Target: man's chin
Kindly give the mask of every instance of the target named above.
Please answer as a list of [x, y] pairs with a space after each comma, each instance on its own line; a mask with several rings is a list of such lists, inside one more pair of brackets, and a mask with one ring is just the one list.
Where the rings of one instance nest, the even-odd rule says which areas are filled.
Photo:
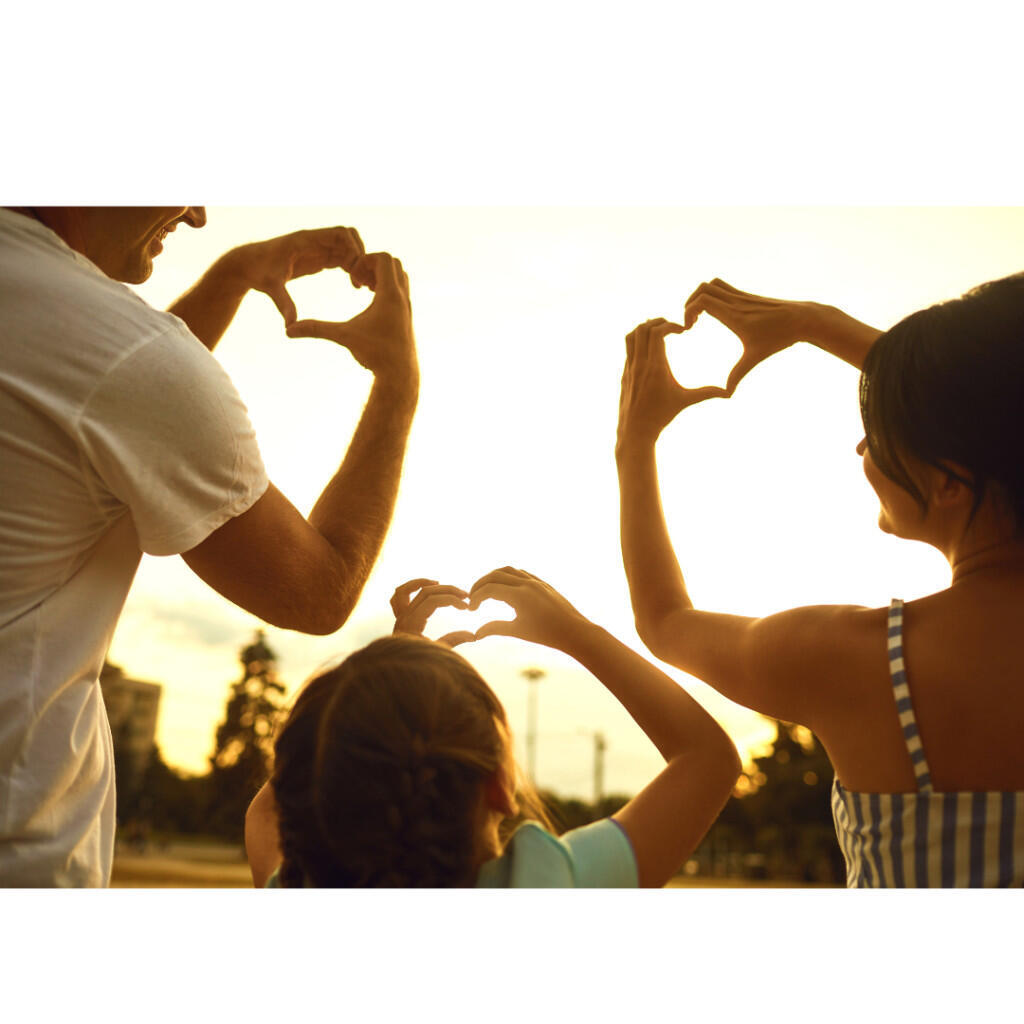
[[153, 271], [153, 261], [148, 255], [144, 255], [139, 258], [128, 263], [123, 267], [120, 273], [116, 275], [116, 279], [126, 284], [140, 284], [148, 280]]

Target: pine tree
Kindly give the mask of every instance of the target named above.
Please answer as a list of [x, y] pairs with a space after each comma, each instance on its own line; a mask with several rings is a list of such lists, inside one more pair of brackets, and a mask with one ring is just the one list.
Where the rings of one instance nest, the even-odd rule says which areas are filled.
[[252, 797], [269, 775], [274, 732], [282, 713], [282, 697], [286, 689], [276, 678], [276, 656], [266, 643], [261, 629], [252, 643], [240, 652], [243, 676], [231, 686], [223, 720], [216, 730], [214, 751], [210, 758], [211, 771], [209, 776], [208, 829], [215, 834], [240, 840], [243, 833], [245, 811]]

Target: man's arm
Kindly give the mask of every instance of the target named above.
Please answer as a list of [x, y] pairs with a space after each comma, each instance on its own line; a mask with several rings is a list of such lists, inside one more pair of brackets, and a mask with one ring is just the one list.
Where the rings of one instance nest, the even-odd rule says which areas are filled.
[[325, 488], [307, 521], [273, 485], [248, 511], [231, 520], [182, 557], [195, 572], [222, 595], [271, 624], [320, 635], [336, 631], [343, 624], [354, 607], [382, 545], [394, 509], [406, 444], [418, 396], [419, 376], [414, 344], [407, 278], [398, 260], [379, 252], [361, 258], [359, 272], [375, 286], [376, 295], [369, 308], [350, 321], [338, 324], [304, 321], [293, 324], [287, 332], [294, 337], [327, 337], [348, 348], [362, 365], [375, 374], [373, 387], [342, 465]]
[[195, 336], [212, 351], [233, 319], [245, 294], [250, 290], [262, 291], [272, 299], [288, 325], [296, 321], [296, 308], [286, 289], [287, 281], [331, 268], [341, 268], [349, 273], [357, 287], [370, 282], [357, 269], [358, 260], [365, 254], [363, 244], [356, 229], [341, 227], [299, 231], [269, 240], [247, 244], [231, 250], [215, 262], [196, 284], [167, 310], [183, 320]]

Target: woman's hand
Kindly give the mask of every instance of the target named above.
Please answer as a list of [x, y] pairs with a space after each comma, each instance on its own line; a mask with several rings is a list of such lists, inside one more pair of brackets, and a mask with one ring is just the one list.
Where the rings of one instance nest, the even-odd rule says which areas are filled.
[[[396, 618], [393, 634], [404, 633], [422, 635], [430, 616], [441, 607], [467, 608], [469, 594], [460, 588], [448, 585], [440, 585], [437, 581], [423, 578], [409, 581], [396, 589], [391, 599], [391, 606]], [[472, 631], [456, 631], [439, 638], [437, 642], [453, 647], [475, 639]]]
[[621, 384], [617, 444], [620, 450], [635, 444], [646, 445], [653, 444], [664, 429], [682, 409], [710, 398], [729, 396], [722, 387], [710, 386], [693, 389], [685, 388], [677, 382], [668, 364], [665, 343], [666, 335], [683, 332], [683, 326], [658, 317], [641, 324], [626, 337], [626, 361]]
[[562, 595], [545, 582], [525, 571], [506, 566], [488, 573], [471, 587], [468, 606], [471, 611], [477, 609], [484, 600], [493, 599], [506, 603], [517, 613], [513, 620], [494, 620], [477, 629], [474, 639], [478, 640], [495, 635], [515, 637], [565, 651], [580, 630], [592, 625]]
[[706, 312], [731, 330], [743, 344], [743, 353], [728, 376], [726, 391], [731, 396], [739, 382], [759, 363], [799, 341], [817, 342], [823, 319], [836, 311], [816, 303], [774, 299], [743, 292], [717, 278], [700, 285], [686, 301], [684, 316], [684, 329], [692, 327], [700, 314]]

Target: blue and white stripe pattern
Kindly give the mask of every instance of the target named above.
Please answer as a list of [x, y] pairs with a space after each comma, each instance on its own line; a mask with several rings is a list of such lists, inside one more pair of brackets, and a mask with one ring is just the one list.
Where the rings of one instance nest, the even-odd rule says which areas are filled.
[[893, 600], [888, 617], [889, 664], [897, 710], [917, 781], [917, 792], [899, 794], [859, 793], [846, 790], [836, 777], [832, 790], [832, 810], [838, 838], [847, 864], [847, 885], [851, 888], [900, 887], [1003, 887], [1024, 885], [1024, 792], [935, 792], [913, 710], [903, 657], [902, 630], [902, 601]]

